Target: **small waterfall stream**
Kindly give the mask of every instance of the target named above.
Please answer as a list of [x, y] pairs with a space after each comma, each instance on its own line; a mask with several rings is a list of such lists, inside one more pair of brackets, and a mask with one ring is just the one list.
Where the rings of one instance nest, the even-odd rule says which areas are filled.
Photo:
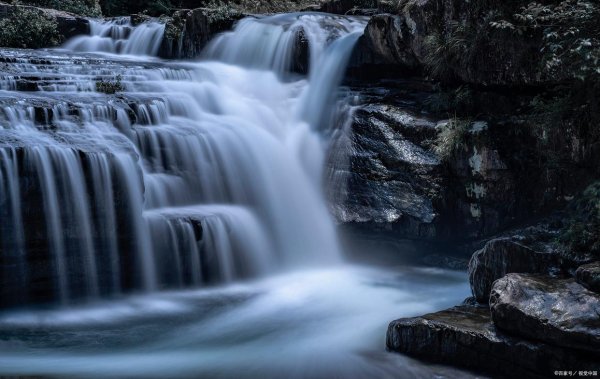
[[113, 19], [100, 21], [96, 20], [90, 20], [90, 35], [76, 37], [66, 43], [63, 48], [77, 52], [99, 52], [128, 55], [140, 55], [155, 56], [159, 49], [162, 41], [165, 28], [164, 24], [154, 21], [148, 21], [136, 26], [132, 25], [129, 17], [122, 17]]
[[[78, 299], [94, 299], [138, 290], [151, 291], [227, 282], [340, 261], [340, 253], [333, 224], [321, 192], [321, 178], [326, 139], [320, 131], [331, 114], [337, 89], [354, 44], [366, 26], [363, 19], [317, 14], [294, 14], [242, 19], [234, 30], [215, 38], [199, 62], [165, 62], [147, 57], [121, 60], [118, 54], [144, 56], [156, 55], [165, 26], [153, 20], [133, 27], [127, 18], [91, 22], [91, 35], [78, 37], [63, 46], [74, 53], [9, 50], [0, 59], [9, 69], [0, 72], [0, 212], [3, 222], [0, 228], [2, 283], [0, 305], [14, 305], [54, 301], [66, 304]], [[309, 76], [291, 75], [291, 61], [302, 47], [296, 42], [301, 31], [309, 43]], [[96, 82], [116, 80], [118, 75], [124, 90], [112, 96], [97, 92]], [[103, 53], [90, 58], [77, 52]]]

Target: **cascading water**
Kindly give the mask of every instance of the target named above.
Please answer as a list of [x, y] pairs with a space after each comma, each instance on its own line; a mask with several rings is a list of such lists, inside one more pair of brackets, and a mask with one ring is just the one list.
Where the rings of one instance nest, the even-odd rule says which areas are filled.
[[[321, 192], [324, 142], [318, 131], [326, 117], [353, 46], [365, 27], [365, 20], [318, 14], [294, 14], [241, 20], [235, 30], [218, 37], [207, 49], [202, 62], [172, 63], [120, 61], [114, 56], [91, 61], [84, 57], [66, 56], [59, 51], [40, 64], [29, 52], [11, 51], [7, 60], [16, 73], [0, 76], [1, 132], [0, 178], [2, 227], [0, 237], [5, 250], [2, 266], [8, 272], [16, 266], [22, 275], [3, 275], [3, 288], [22, 288], [17, 297], [10, 289], [2, 293], [1, 304], [19, 304], [54, 299], [67, 303], [73, 299], [113, 295], [137, 289], [177, 288], [222, 282], [339, 260], [340, 254], [334, 229]], [[91, 35], [78, 37], [63, 46], [72, 51], [151, 55], [157, 51], [165, 26], [153, 21], [134, 27], [125, 19], [91, 22]], [[310, 69], [308, 78], [282, 78], [292, 70], [290, 58], [298, 51], [297, 34], [301, 31], [309, 42], [310, 67], [324, 67], [324, 71]], [[116, 97], [95, 92], [98, 80], [113, 80], [119, 74], [125, 90]], [[29, 89], [27, 101], [22, 99], [21, 89]]]
[[95, 20], [90, 20], [90, 35], [76, 37], [66, 43], [63, 48], [77, 52], [97, 52], [117, 54], [155, 56], [158, 51], [163, 38], [165, 27], [162, 23], [150, 21], [142, 23], [136, 26], [132, 25], [129, 17], [123, 17], [110, 20], [101, 21]]
[[[468, 291], [464, 274], [421, 268], [370, 269], [343, 264], [327, 266], [340, 260], [339, 246], [322, 193], [324, 154], [333, 122], [349, 125], [336, 106], [337, 88], [353, 46], [365, 25], [364, 19], [309, 13], [243, 19], [232, 32], [216, 37], [198, 62], [165, 62], [149, 56], [155, 54], [164, 26], [153, 21], [133, 27], [127, 19], [92, 22], [92, 35], [75, 38], [59, 50], [2, 50], [0, 57], [0, 309], [0, 375], [55, 377], [224, 378], [381, 378], [466, 377], [462, 374], [426, 365], [383, 351], [385, 328], [390, 319], [441, 309], [466, 298]], [[123, 90], [109, 96], [98, 91], [97, 83], [118, 80]]]

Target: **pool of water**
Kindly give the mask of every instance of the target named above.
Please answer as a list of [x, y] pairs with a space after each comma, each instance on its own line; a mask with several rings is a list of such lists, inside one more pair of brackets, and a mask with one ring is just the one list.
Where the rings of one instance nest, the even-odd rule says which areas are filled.
[[274, 378], [398, 378], [465, 377], [466, 373], [445, 367], [426, 364], [385, 350], [386, 325], [393, 319], [418, 315], [455, 305], [469, 295], [466, 273], [428, 268], [402, 267], [384, 269], [352, 265], [345, 265], [331, 269], [294, 272], [263, 280], [203, 290], [167, 292], [94, 303], [66, 309], [31, 309], [0, 313], [0, 375], [28, 375], [88, 377], [129, 377]]

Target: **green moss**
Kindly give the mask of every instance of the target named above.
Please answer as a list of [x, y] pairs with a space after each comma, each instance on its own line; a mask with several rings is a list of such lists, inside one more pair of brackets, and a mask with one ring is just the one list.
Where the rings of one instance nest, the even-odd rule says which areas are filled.
[[55, 46], [60, 43], [60, 36], [57, 27], [57, 23], [55, 19], [46, 16], [40, 11], [32, 9], [20, 8], [14, 8], [13, 13], [7, 18], [0, 20], [0, 46], [19, 48], [38, 48]]
[[107, 80], [103, 80], [96, 82], [96, 91], [107, 94], [114, 94], [118, 92], [122, 92], [126, 89], [122, 83], [122, 78], [119, 74], [113, 81]]

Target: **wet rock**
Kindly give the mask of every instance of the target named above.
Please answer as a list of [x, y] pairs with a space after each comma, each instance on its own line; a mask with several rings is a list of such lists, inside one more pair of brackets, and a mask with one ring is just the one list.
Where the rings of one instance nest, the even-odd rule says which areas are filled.
[[192, 58], [198, 56], [202, 50], [206, 45], [215, 35], [232, 29], [235, 22], [244, 17], [241, 13], [234, 12], [223, 14], [220, 10], [205, 8], [198, 8], [191, 10], [180, 10], [174, 13], [173, 16], [166, 21], [165, 35], [158, 54], [161, 58]]
[[436, 215], [430, 195], [439, 190], [438, 174], [440, 169], [440, 162], [437, 156], [423, 146], [422, 141], [435, 134], [435, 123], [425, 118], [413, 114], [393, 105], [372, 103], [360, 107], [355, 111], [352, 125], [336, 142], [332, 150], [335, 154], [329, 158], [331, 182], [330, 195], [332, 211], [339, 223], [356, 223], [384, 229], [392, 225], [397, 231], [405, 236], [428, 237], [435, 235], [433, 225]]
[[504, 237], [491, 240], [486, 243], [485, 247], [474, 254], [469, 263], [469, 280], [473, 294], [478, 302], [487, 303], [494, 282], [509, 273], [547, 273], [557, 269], [560, 264], [558, 253], [554, 250], [540, 246], [532, 247], [515, 237]]
[[490, 297], [490, 302], [492, 318], [497, 327], [512, 334], [541, 341], [562, 347], [583, 350], [598, 354], [600, 353], [600, 296], [586, 289], [572, 279], [559, 280], [545, 276], [518, 274], [509, 274], [495, 282]]
[[141, 13], [137, 14], [132, 14], [130, 17], [131, 25], [133, 26], [137, 26], [152, 19], [151, 17], [145, 14]]
[[376, 66], [380, 71], [382, 66], [386, 66], [391, 70], [395, 66], [399, 66], [406, 71], [414, 71], [421, 65], [414, 55], [410, 47], [410, 37], [408, 27], [403, 16], [388, 14], [378, 14], [371, 18], [360, 41], [351, 61], [351, 69], [354, 67], [361, 67], [363, 71], [368, 70], [368, 66]]
[[496, 376], [521, 377], [549, 377], [557, 370], [563, 370], [567, 367], [577, 367], [577, 370], [597, 370], [597, 359], [592, 355], [539, 342], [524, 340], [507, 335], [496, 329], [492, 321], [488, 308], [463, 305], [443, 311], [419, 317], [401, 319], [391, 322], [388, 328], [386, 343], [389, 350], [437, 362], [456, 365], [484, 371]]
[[595, 292], [600, 293], [600, 262], [596, 262], [581, 266], [577, 269], [576, 274], [577, 281], [582, 285], [590, 290]]

